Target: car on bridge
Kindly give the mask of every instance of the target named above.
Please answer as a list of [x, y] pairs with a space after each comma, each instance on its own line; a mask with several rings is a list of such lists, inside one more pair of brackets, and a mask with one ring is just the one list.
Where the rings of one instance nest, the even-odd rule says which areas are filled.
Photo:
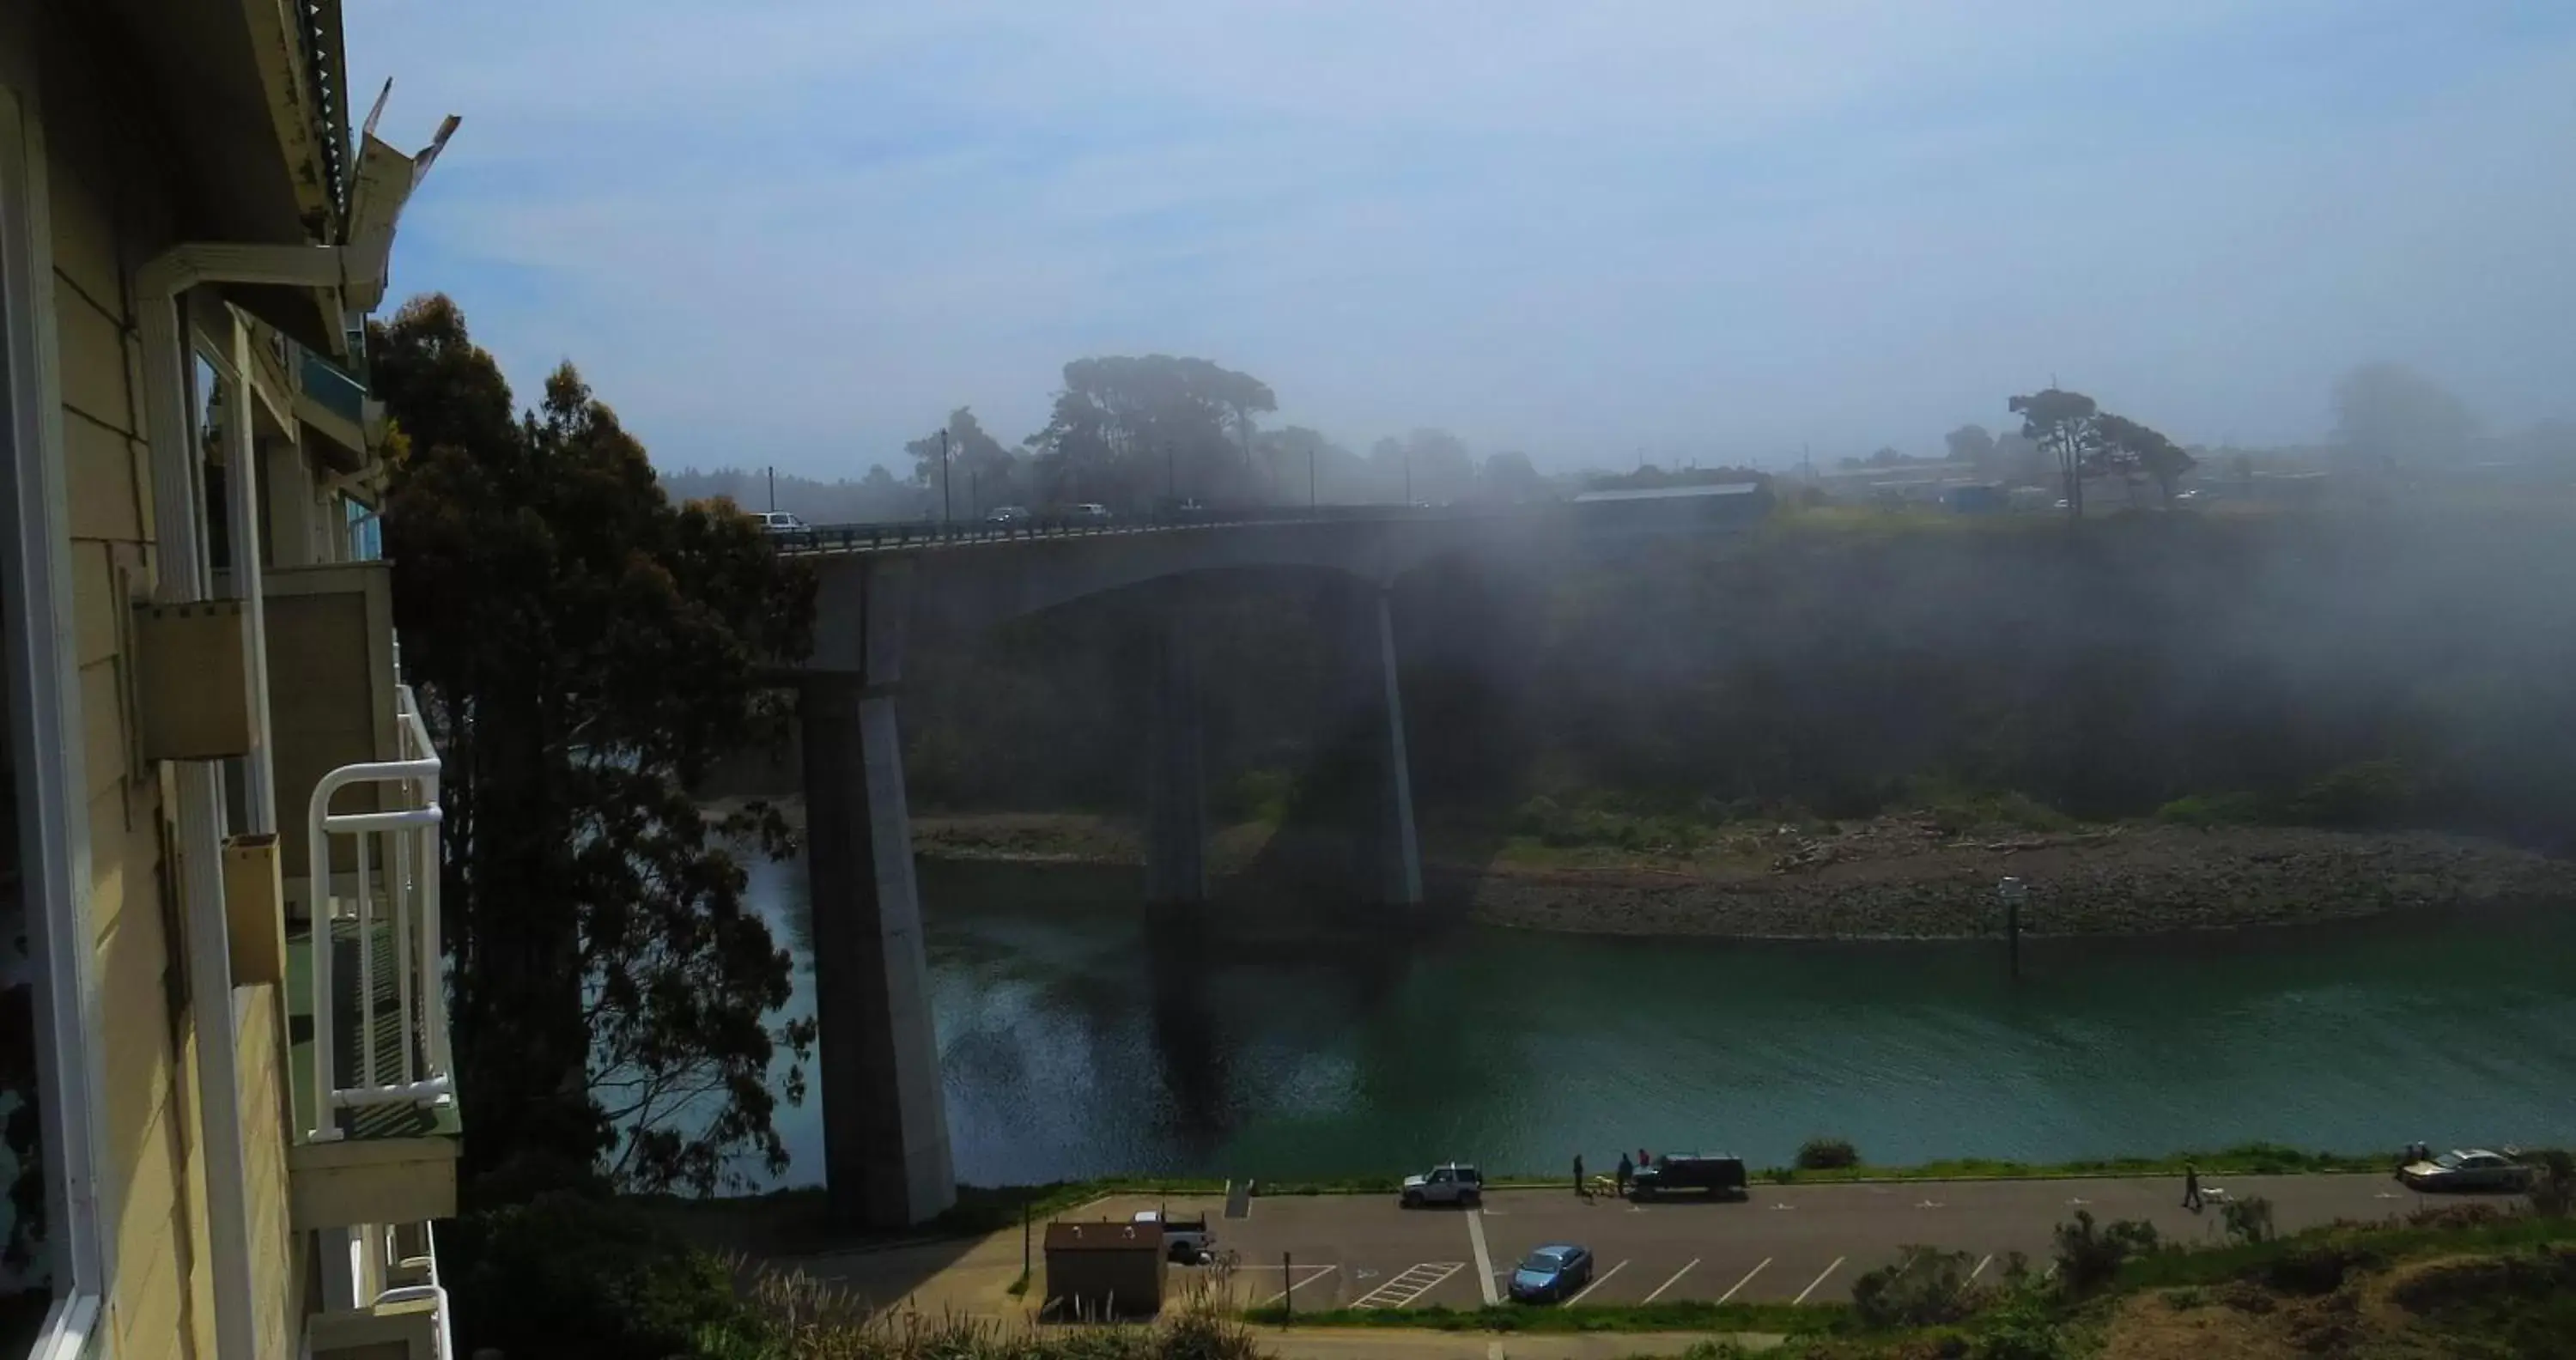
[[811, 528], [796, 515], [787, 512], [765, 511], [754, 513], [754, 518], [759, 521], [765, 533], [774, 536], [806, 534]]
[[1072, 506], [1067, 517], [1076, 521], [1107, 521], [1113, 518], [1113, 514], [1105, 505], [1098, 503], [1080, 503]]
[[984, 517], [987, 524], [1000, 525], [1009, 525], [1027, 523], [1032, 517], [1031, 513], [1026, 507], [1015, 505], [1007, 505], [994, 508]]

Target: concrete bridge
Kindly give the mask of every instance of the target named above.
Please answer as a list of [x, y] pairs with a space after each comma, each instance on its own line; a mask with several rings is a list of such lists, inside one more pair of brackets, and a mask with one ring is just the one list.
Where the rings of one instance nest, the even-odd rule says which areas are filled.
[[1591, 539], [1677, 532], [1724, 532], [1761, 519], [1771, 499], [1761, 487], [1695, 488], [1604, 503], [1492, 508], [1364, 507], [1207, 513], [1129, 523], [1073, 521], [1009, 526], [859, 526], [811, 530], [780, 545], [811, 560], [819, 578], [814, 653], [797, 673], [815, 959], [826, 1180], [836, 1217], [876, 1227], [918, 1223], [950, 1206], [954, 1194], [896, 710], [907, 647], [922, 635], [970, 635], [1012, 618], [1109, 591], [1142, 590], [1153, 604], [1145, 730], [1148, 903], [1182, 909], [1205, 901], [1207, 817], [1193, 606], [1233, 571], [1312, 571], [1342, 602], [1348, 703], [1368, 724], [1374, 796], [1364, 800], [1356, 876], [1365, 896], [1397, 910], [1420, 904], [1423, 894], [1389, 586], [1406, 571], [1438, 557], [1494, 553], [1523, 559], [1571, 551]]

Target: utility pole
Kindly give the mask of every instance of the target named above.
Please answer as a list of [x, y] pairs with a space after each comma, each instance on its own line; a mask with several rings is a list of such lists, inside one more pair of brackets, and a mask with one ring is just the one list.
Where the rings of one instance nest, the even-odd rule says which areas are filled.
[[775, 477], [775, 470], [773, 464], [766, 469], [767, 474], [769, 511], [776, 512]]
[[944, 426], [939, 433], [942, 480], [942, 522], [943, 528], [950, 522], [951, 510], [950, 494], [951, 474], [950, 444], [948, 431]]
[[1413, 503], [1410, 479], [1410, 445], [1408, 441], [1403, 450], [1403, 477], [1404, 503], [1409, 508]]
[[1165, 443], [1167, 467], [1167, 502], [1176, 510], [1178, 503], [1176, 484], [1176, 461], [1172, 442], [1166, 438]]
[[1310, 511], [1317, 505], [1316, 490], [1316, 467], [1317, 445], [1310, 442], [1309, 450], [1310, 494]]

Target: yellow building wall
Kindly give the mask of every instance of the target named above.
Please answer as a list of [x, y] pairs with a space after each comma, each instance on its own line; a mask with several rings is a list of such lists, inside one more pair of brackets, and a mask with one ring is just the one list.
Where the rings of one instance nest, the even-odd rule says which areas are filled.
[[[163, 194], [176, 172], [152, 154], [153, 134], [107, 96], [98, 80], [103, 54], [75, 49], [57, 32], [44, 58], [41, 100], [54, 272], [52, 306], [61, 395], [91, 854], [90, 920], [97, 956], [105, 1072], [106, 1198], [117, 1269], [107, 1330], [111, 1354], [136, 1360], [215, 1355], [202, 1115], [196, 1095], [195, 1006], [236, 1001], [189, 997], [183, 915], [178, 911], [165, 781], [135, 750], [130, 661], [130, 608], [152, 590], [154, 528], [137, 323], [129, 283], [134, 266], [173, 241]], [[287, 1224], [285, 1096], [278, 1029], [283, 1023], [275, 988], [240, 989], [245, 1124], [260, 1355], [291, 1355], [301, 1302], [297, 1254]]]

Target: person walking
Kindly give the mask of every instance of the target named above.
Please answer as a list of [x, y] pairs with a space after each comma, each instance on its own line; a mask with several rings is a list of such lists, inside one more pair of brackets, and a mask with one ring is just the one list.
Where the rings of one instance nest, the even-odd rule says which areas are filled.
[[1624, 1198], [1627, 1193], [1629, 1184], [1635, 1167], [1627, 1153], [1624, 1149], [1615, 1170], [1615, 1185], [1618, 1196]]
[[2197, 1214], [2202, 1210], [2204, 1202], [2195, 1166], [2187, 1161], [2185, 1169], [2185, 1185], [2182, 1207]]
[[1573, 1177], [1575, 1192], [1581, 1197], [1589, 1199], [1590, 1195], [1585, 1179], [1584, 1163], [1581, 1154], [1577, 1153], [1573, 1160]]

